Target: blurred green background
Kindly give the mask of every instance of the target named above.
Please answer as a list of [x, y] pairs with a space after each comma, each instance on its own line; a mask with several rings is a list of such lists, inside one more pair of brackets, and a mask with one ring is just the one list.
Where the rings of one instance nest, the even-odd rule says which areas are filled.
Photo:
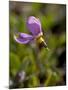
[[[40, 87], [53, 86], [57, 86], [66, 85], [66, 5], [60, 4], [51, 4], [39, 3], [35, 3], [21, 2], [9, 1], [9, 23], [10, 31], [9, 29], [10, 43], [10, 47], [9, 66], [9, 77], [10, 75], [9, 84], [9, 88], [19, 88]], [[41, 22], [42, 28], [42, 30], [44, 34], [44, 38], [47, 43], [50, 50], [48, 52], [45, 47], [40, 50], [38, 49], [38, 45], [35, 44], [35, 43], [24, 45], [22, 43], [22, 45], [16, 42], [13, 37], [14, 33], [14, 32], [18, 31], [21, 32], [30, 33], [26, 25], [27, 18], [30, 16], [34, 16], [39, 18]]]

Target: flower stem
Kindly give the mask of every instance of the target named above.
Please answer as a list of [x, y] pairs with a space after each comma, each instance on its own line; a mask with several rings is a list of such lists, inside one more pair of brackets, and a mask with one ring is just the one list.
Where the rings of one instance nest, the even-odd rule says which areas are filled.
[[45, 86], [48, 86], [52, 76], [52, 72], [51, 71], [48, 75], [48, 77], [45, 83]]

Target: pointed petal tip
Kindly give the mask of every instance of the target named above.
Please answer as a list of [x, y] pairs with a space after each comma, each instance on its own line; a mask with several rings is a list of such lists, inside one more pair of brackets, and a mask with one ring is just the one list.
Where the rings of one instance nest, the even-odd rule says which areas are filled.
[[49, 51], [51, 50], [47, 47], [46, 49]]

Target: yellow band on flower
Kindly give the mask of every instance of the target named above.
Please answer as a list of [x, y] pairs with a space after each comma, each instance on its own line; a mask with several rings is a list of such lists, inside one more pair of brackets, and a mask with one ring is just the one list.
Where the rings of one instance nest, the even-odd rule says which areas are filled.
[[44, 41], [43, 37], [39, 36], [41, 37], [37, 38], [37, 43], [39, 43], [44, 42]]

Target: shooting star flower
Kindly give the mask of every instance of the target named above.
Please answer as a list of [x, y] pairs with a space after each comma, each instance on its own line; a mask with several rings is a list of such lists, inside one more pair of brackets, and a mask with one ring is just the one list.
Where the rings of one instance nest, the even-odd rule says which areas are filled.
[[41, 23], [39, 19], [33, 16], [30, 16], [27, 21], [27, 26], [29, 30], [32, 34], [31, 35], [24, 33], [22, 33], [18, 32], [17, 35], [14, 35], [14, 39], [17, 40], [15, 41], [21, 44], [27, 44], [31, 42], [32, 40], [36, 40], [37, 42], [37, 43], [41, 44], [42, 42], [43, 46], [47, 47], [47, 45], [42, 36], [43, 36], [42, 28], [41, 27]]

